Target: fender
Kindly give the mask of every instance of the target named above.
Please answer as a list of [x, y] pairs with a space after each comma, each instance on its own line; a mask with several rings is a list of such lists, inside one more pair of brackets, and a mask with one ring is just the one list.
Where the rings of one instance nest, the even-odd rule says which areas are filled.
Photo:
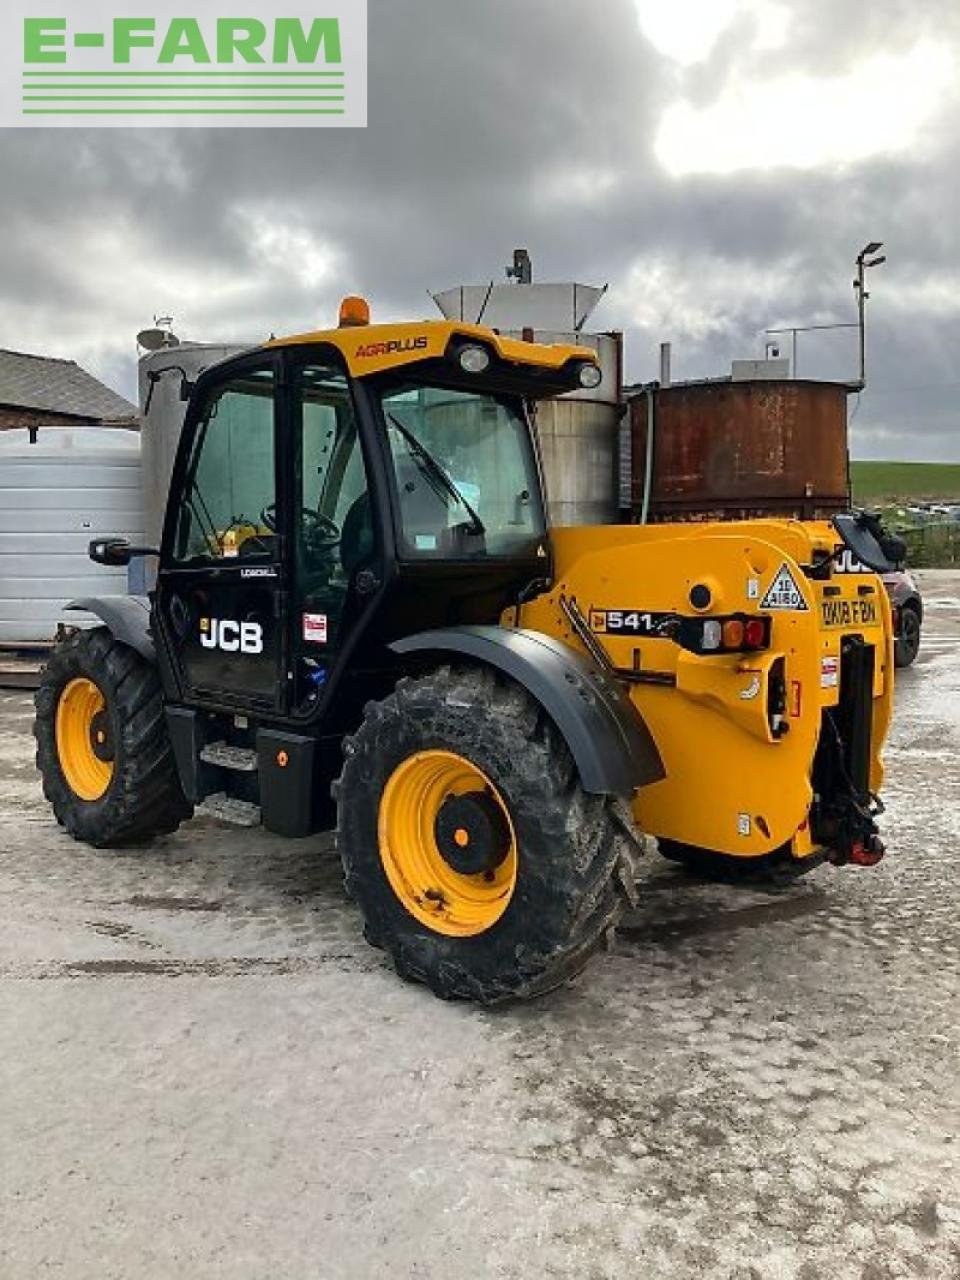
[[150, 603], [146, 596], [118, 596], [73, 600], [65, 606], [68, 611], [80, 611], [94, 614], [108, 627], [116, 639], [130, 646], [151, 664], [157, 664], [156, 651], [149, 632], [150, 618]]
[[587, 658], [547, 634], [526, 629], [513, 630], [497, 626], [470, 626], [422, 632], [390, 644], [391, 651], [402, 656], [422, 653], [459, 654], [499, 670], [527, 690], [537, 700], [556, 725], [574, 758], [585, 791], [631, 797], [636, 789], [666, 777], [663, 763], [654, 739], [623, 689]]

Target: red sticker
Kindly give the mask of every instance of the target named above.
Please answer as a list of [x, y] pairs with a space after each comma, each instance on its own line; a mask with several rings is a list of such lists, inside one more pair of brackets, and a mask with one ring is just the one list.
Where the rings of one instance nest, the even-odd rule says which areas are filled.
[[327, 615], [306, 613], [303, 616], [303, 638], [306, 643], [326, 644], [328, 636]]

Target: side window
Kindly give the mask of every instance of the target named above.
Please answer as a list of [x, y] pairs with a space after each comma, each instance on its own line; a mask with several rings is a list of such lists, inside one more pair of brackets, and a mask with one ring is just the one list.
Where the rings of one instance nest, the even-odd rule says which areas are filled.
[[295, 557], [295, 611], [300, 618], [293, 642], [296, 665], [296, 700], [303, 711], [310, 708], [320, 697], [332, 661], [351, 625], [352, 587], [357, 571], [374, 563], [376, 548], [371, 506], [368, 495], [367, 476], [350, 387], [344, 374], [335, 368], [309, 364], [298, 371], [294, 381], [294, 424], [298, 439], [295, 492], [299, 508], [296, 514]]
[[179, 513], [173, 557], [181, 563], [206, 559], [273, 558], [277, 550], [275, 522], [276, 487], [274, 451], [274, 376], [272, 370], [257, 370], [235, 376], [211, 393], [198, 424]]

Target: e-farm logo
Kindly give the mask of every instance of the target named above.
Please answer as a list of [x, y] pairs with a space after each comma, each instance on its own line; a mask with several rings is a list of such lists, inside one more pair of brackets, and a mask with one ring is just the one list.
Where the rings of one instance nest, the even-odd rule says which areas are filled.
[[126, 0], [13, 0], [0, 22], [7, 65], [11, 48], [21, 51], [14, 74], [0, 91], [0, 125], [139, 126], [365, 126], [367, 85], [366, 0], [316, 0], [311, 10], [296, 2], [253, 6], [240, 0]]

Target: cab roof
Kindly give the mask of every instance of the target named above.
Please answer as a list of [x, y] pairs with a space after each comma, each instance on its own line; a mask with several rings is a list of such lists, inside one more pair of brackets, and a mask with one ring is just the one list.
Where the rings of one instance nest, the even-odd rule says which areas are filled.
[[459, 339], [485, 344], [505, 365], [527, 367], [531, 374], [559, 372], [570, 363], [597, 363], [596, 352], [589, 348], [571, 345], [533, 343], [503, 336], [489, 327], [458, 322], [429, 320], [394, 324], [354, 324], [276, 339], [266, 344], [268, 348], [286, 348], [309, 344], [329, 344], [341, 352], [351, 376], [361, 378], [424, 361], [442, 359], [447, 355], [451, 342]]

